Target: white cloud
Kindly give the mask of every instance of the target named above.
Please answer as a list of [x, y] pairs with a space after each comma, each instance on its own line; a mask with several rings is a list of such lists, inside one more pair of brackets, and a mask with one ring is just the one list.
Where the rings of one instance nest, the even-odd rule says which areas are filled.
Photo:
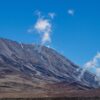
[[45, 33], [42, 39], [42, 44], [44, 44], [46, 42], [50, 42], [51, 41], [50, 34], [46, 33]]
[[96, 74], [100, 79], [100, 68], [96, 68]]
[[72, 16], [76, 13], [75, 12], [73, 9], [69, 9], [67, 13]]
[[51, 42], [52, 38], [51, 40], [52, 26], [53, 26], [52, 23], [52, 18], [53, 20], [56, 14], [54, 13], [48, 13], [47, 16], [42, 15], [42, 13], [41, 12], [37, 10], [36, 12], [35, 10], [35, 14], [37, 17], [36, 23], [29, 29], [26, 31], [29, 33], [34, 33], [38, 34], [41, 38], [41, 45], [44, 45], [49, 46]]
[[96, 73], [95, 80], [99, 82], [99, 86], [100, 84], [100, 68], [96, 68]]
[[36, 23], [34, 27], [39, 33], [44, 32], [44, 33], [49, 30], [51, 30], [51, 25], [48, 19], [39, 18]]
[[79, 77], [81, 79], [83, 76], [86, 70], [95, 69], [96, 70], [95, 75], [96, 73], [96, 80], [99, 79], [98, 81], [100, 81], [100, 67], [99, 69], [100, 65], [100, 52], [98, 52], [93, 58], [93, 59], [89, 61], [85, 64], [84, 63], [83, 69]]
[[36, 23], [34, 27], [34, 28], [42, 37], [41, 43], [43, 46], [46, 42], [50, 42], [51, 38], [50, 36], [52, 31], [52, 24], [51, 24], [49, 19], [39, 18]]
[[97, 56], [93, 56], [95, 57], [90, 61], [88, 62], [84, 65], [86, 68], [99, 67], [100, 54], [99, 51], [96, 55]]

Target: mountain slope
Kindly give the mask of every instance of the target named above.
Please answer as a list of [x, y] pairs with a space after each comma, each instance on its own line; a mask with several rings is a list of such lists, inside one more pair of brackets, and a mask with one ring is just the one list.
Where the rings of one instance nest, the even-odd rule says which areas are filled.
[[85, 72], [84, 76], [81, 80], [77, 78], [80, 75], [81, 69], [79, 71], [79, 67], [52, 49], [42, 46], [38, 46], [34, 44], [21, 44], [14, 41], [9, 40], [0, 38], [0, 43], [0, 91], [1, 93], [16, 92], [28, 91], [33, 93], [48, 94], [53, 93], [55, 90], [55, 93], [62, 92], [60, 93], [67, 92], [67, 90], [69, 94], [71, 92], [75, 93], [76, 91], [80, 91], [89, 90], [97, 88], [99, 83], [95, 81], [95, 75], [94, 75], [87, 71]]

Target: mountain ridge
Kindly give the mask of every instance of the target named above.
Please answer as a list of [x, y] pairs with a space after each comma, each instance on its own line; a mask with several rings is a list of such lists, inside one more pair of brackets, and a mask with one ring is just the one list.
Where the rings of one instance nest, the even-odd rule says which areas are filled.
[[[58, 92], [60, 92], [60, 90], [56, 88], [60, 87], [62, 93], [64, 90], [65, 92], [68, 91], [72, 93], [73, 92], [79, 91], [90, 90], [98, 88], [99, 86], [97, 81], [95, 81], [95, 75], [91, 74], [90, 72], [86, 71], [83, 78], [81, 80], [77, 79], [81, 72], [81, 70], [79, 67], [63, 56], [54, 50], [50, 48], [44, 47], [46, 46], [41, 46], [33, 44], [28, 44], [18, 43], [18, 42], [7, 39], [0, 38], [0, 90], [1, 94], [3, 91], [4, 93], [9, 92], [14, 92], [29, 91], [34, 93], [37, 92], [37, 94], [40, 93], [52, 93], [53, 91]], [[79, 71], [76, 70], [80, 69]]]

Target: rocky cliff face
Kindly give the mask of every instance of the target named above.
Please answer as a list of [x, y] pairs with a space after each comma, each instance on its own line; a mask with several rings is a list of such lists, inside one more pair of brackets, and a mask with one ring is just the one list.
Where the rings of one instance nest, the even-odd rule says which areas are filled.
[[78, 66], [74, 64], [63, 56], [58, 53], [52, 49], [42, 46], [38, 46], [34, 44], [21, 44], [14, 41], [9, 40], [5, 39], [0, 39], [0, 92], [13, 92], [26, 91], [30, 91], [34, 93], [46, 93], [50, 92], [51, 93], [55, 91], [58, 92], [63, 92], [68, 91], [66, 92], [71, 92], [86, 90], [88, 90], [99, 87], [98, 86], [98, 82], [95, 81], [95, 75], [91, 74], [90, 72], [86, 71], [83, 78], [81, 80], [77, 78], [80, 74], [81, 70]]

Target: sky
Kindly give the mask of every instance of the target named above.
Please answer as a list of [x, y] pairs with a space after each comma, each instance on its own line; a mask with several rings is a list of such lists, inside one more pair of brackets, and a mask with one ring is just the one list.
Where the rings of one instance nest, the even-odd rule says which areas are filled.
[[38, 43], [43, 45], [47, 45], [52, 48], [53, 48], [76, 64], [82, 66], [96, 55], [96, 53], [100, 51], [100, 44], [99, 46], [100, 40], [100, 0], [0, 0], [0, 37], [5, 38], [6, 38], [20, 42], [27, 43]]

